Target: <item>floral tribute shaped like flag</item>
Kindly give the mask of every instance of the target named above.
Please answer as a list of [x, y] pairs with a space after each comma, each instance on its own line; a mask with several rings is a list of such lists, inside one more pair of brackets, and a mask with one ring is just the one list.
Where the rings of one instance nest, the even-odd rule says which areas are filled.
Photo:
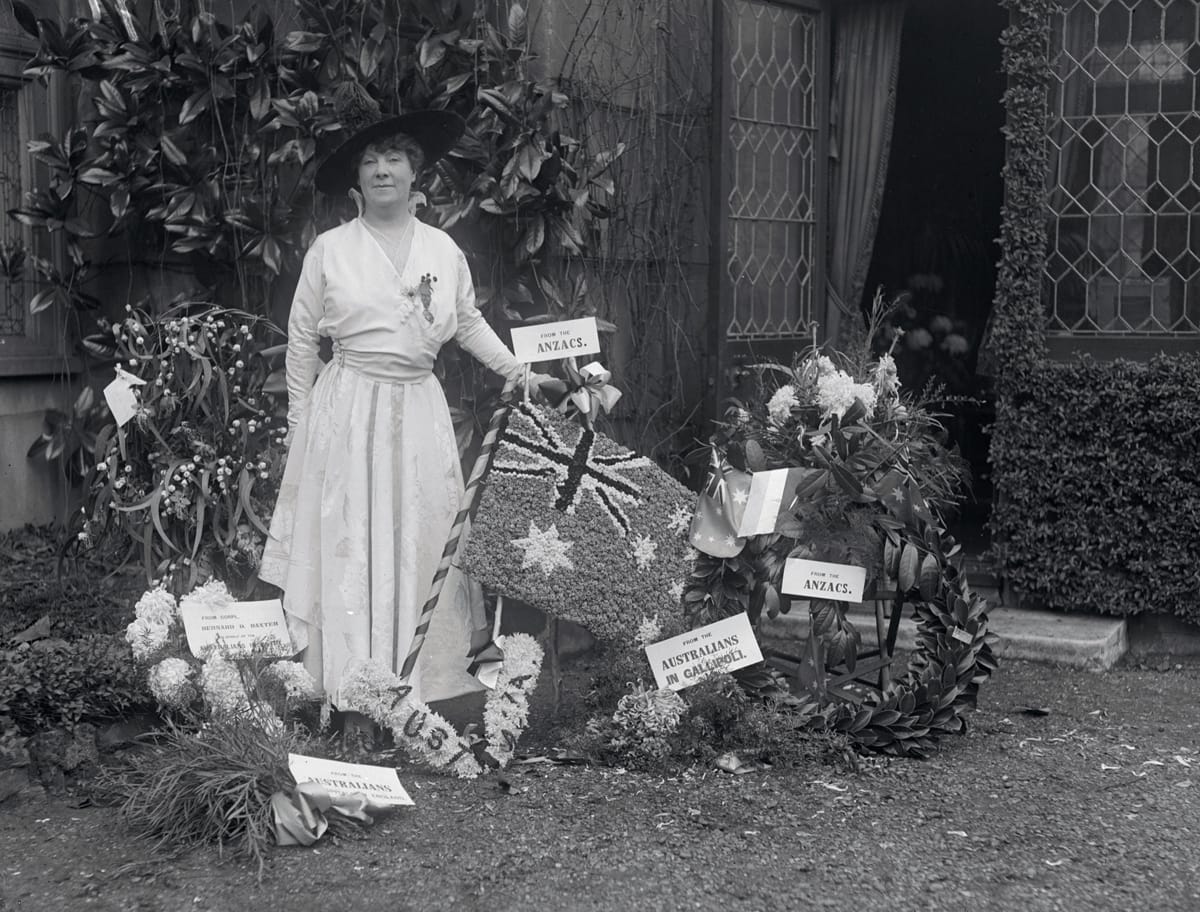
[[694, 556], [688, 540], [694, 495], [647, 458], [625, 449], [607, 437], [549, 409], [526, 403], [515, 405], [499, 441], [463, 558], [464, 571], [500, 595], [524, 601], [558, 618], [578, 623], [601, 640], [633, 641], [643, 620], [656, 620], [664, 636], [682, 630], [681, 596]]

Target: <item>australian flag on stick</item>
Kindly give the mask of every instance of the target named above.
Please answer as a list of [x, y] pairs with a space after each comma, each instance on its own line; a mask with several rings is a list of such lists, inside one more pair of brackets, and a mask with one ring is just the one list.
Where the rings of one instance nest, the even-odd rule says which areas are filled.
[[733, 468], [715, 445], [712, 449], [708, 478], [699, 499], [690, 528], [689, 542], [698, 550], [715, 557], [726, 558], [736, 556], [744, 547], [746, 539], [737, 534], [749, 496], [752, 474]]

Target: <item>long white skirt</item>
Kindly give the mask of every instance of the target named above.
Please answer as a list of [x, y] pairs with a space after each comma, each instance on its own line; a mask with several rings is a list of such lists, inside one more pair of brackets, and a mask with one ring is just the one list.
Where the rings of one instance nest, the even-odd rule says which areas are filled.
[[[349, 661], [370, 658], [400, 672], [462, 495], [462, 478], [451, 419], [441, 384], [431, 375], [413, 383], [380, 383], [333, 361], [322, 371], [291, 444], [259, 576], [284, 590], [284, 607], [295, 648], [304, 650], [303, 663], [335, 706], [339, 706], [339, 685]], [[473, 602], [471, 588], [456, 570], [449, 576], [411, 681], [418, 700], [446, 699], [482, 688], [466, 671]]]

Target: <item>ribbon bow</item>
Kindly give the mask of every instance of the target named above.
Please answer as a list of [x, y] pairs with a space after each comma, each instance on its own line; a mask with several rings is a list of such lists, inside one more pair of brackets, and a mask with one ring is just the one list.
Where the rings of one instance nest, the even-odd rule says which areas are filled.
[[622, 396], [621, 391], [609, 385], [611, 373], [597, 360], [578, 368], [568, 361], [564, 366], [568, 376], [565, 381], [556, 378], [539, 383], [539, 389], [550, 405], [566, 415], [572, 407], [581, 415], [587, 427], [591, 428], [595, 415], [611, 410]]
[[357, 793], [335, 797], [322, 785], [309, 781], [298, 784], [292, 792], [276, 791], [271, 798], [275, 839], [279, 846], [298, 845], [309, 846], [318, 841], [328, 828], [327, 813], [336, 812], [348, 818], [371, 824], [372, 819], [366, 812], [369, 801], [365, 795]]

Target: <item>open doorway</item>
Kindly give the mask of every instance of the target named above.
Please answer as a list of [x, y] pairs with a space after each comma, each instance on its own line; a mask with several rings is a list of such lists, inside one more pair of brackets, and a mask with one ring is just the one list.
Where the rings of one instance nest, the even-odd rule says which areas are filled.
[[987, 545], [986, 524], [992, 492], [988, 469], [986, 427], [992, 422], [991, 393], [986, 358], [981, 364], [980, 349], [994, 294], [1003, 188], [1001, 173], [1004, 160], [1001, 49], [999, 39], [1008, 17], [995, 0], [909, 0], [902, 36], [894, 126], [885, 189], [863, 304], [868, 306], [878, 287], [889, 297], [905, 292], [906, 303], [893, 319], [893, 326], [905, 330], [894, 351], [906, 389], [923, 389], [929, 382], [940, 384], [950, 401], [937, 410], [947, 413], [950, 434], [972, 466], [973, 494], [955, 525], [955, 533], [968, 549], [977, 552]]

